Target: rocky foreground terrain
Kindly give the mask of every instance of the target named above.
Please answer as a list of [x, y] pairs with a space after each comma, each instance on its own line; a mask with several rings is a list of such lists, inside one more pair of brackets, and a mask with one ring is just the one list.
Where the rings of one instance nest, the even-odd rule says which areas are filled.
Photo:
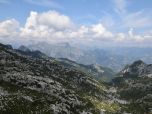
[[0, 113], [3, 114], [103, 114], [101, 113], [110, 114], [119, 114], [132, 113], [136, 114], [143, 113], [152, 113], [152, 86], [151, 69], [151, 65], [147, 65], [141, 61], [137, 61], [132, 64], [125, 67], [127, 69], [124, 69], [115, 76], [118, 76], [110, 82], [100, 82], [92, 77], [87, 75], [82, 72], [72, 69], [70, 69], [60, 64], [53, 59], [43, 59], [35, 58], [31, 56], [27, 56], [22, 54], [17, 51], [10, 49], [6, 46], [0, 43]]

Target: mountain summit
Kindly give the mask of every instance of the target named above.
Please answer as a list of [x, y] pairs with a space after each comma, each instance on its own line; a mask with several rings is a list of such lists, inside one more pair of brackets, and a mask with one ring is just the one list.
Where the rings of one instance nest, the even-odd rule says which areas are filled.
[[30, 51], [26, 46], [22, 45], [18, 48], [18, 50], [27, 52]]
[[140, 60], [138, 60], [134, 62], [130, 65], [126, 65], [126, 66], [123, 70], [118, 73], [117, 73], [116, 77], [120, 77], [131, 76], [136, 76], [141, 77], [145, 76], [152, 77], [152, 73], [151, 75], [152, 71], [152, 64], [148, 65], [142, 61]]

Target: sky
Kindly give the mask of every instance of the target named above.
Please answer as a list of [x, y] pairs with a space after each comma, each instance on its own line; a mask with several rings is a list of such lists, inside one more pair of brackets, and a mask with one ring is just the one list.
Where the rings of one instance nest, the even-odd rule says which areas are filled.
[[65, 42], [76, 43], [80, 43], [85, 45], [96, 46], [106, 46], [110, 47], [114, 46], [123, 47], [152, 47], [152, 0], [0, 0], [0, 42], [5, 44], [22, 45], [20, 44], [28, 45], [34, 43], [42, 42], [53, 43]]

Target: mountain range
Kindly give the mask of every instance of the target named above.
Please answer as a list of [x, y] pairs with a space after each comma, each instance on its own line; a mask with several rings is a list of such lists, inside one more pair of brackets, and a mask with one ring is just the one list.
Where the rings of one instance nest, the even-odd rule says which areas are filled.
[[[91, 64], [96, 64], [100, 66], [107, 67], [111, 69], [115, 72], [119, 72], [126, 64], [130, 64], [134, 61], [138, 59], [139, 58], [130, 55], [126, 56], [117, 54], [110, 51], [108, 51], [104, 49], [92, 47], [92, 48], [87, 46], [87, 47], [80, 45], [82, 46], [72, 46], [68, 43], [64, 42], [56, 44], [48, 44], [44, 42], [42, 42], [35, 45], [30, 45], [27, 47], [31, 50], [39, 50], [43, 53], [50, 57], [57, 58], [66, 58], [70, 60], [74, 61], [80, 64], [90, 65]], [[85, 50], [83, 50], [77, 47], [81, 47]]]
[[64, 58], [57, 59], [49, 57], [46, 55], [37, 50], [30, 51], [27, 47], [22, 45], [23, 46], [21, 46], [17, 49], [14, 50], [24, 55], [31, 56], [35, 58], [44, 59], [49, 59], [53, 60], [51, 59], [55, 60], [55, 61], [60, 63], [66, 67], [70, 68], [71, 69], [75, 69], [82, 72], [95, 78], [99, 80], [100, 81], [111, 81], [111, 78], [112, 80], [115, 76], [115, 74], [111, 69], [104, 67], [99, 66], [94, 64], [90, 65], [87, 65], [79, 64], [75, 62], [68, 59]]
[[[24, 48], [19, 51], [17, 50], [13, 50], [2, 44], [0, 44], [0, 100], [0, 113], [5, 114], [17, 114], [24, 113], [22, 114], [30, 113], [45, 114], [49, 113], [58, 114], [62, 113], [69, 114], [84, 114], [88, 113], [93, 114], [102, 114], [100, 113], [109, 114], [117, 114], [132, 113], [130, 114], [148, 113], [150, 114], [152, 111], [152, 72], [152, 65], [150, 64], [148, 65], [142, 61], [138, 60], [129, 65], [129, 64], [125, 66], [125, 68], [116, 74], [116, 78], [113, 79], [109, 82], [103, 82], [94, 77], [82, 72], [75, 69], [70, 69], [71, 66], [81, 65], [67, 59], [61, 59], [57, 62], [55, 58], [50, 58], [44, 54], [40, 52], [44, 58], [33, 57], [28, 55], [22, 54]], [[91, 65], [87, 67], [94, 67], [101, 72], [104, 72], [96, 66]], [[68, 64], [66, 63], [71, 62], [68, 68], [61, 64]], [[59, 63], [59, 61], [63, 61], [63, 63]], [[23, 52], [29, 52], [28, 50]]]

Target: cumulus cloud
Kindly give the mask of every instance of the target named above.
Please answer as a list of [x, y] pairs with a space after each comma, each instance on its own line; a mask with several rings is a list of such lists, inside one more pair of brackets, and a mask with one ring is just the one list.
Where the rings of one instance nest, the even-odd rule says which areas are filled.
[[40, 14], [39, 14], [36, 12], [31, 11], [30, 16], [29, 18], [28, 16], [25, 26], [25, 28], [20, 28], [21, 33], [20, 35], [21, 37], [25, 37], [27, 38], [31, 36], [31, 37], [36, 38], [46, 38], [51, 36], [51, 35], [55, 37], [59, 37], [63, 38], [64, 36], [62, 32], [63, 31], [69, 30], [74, 28], [75, 27], [77, 26], [72, 22], [71, 21], [69, 17], [64, 15], [62, 15], [59, 13], [55, 11], [52, 11], [44, 12]]
[[[19, 39], [17, 40], [27, 40], [46, 41], [56, 42], [57, 41], [71, 41], [69, 40], [80, 42], [91, 42], [95, 43], [103, 42], [107, 44], [115, 44], [119, 43], [124, 44], [152, 42], [152, 36], [149, 35], [142, 37], [139, 35], [133, 35], [133, 28], [129, 28], [131, 29], [126, 33], [120, 33], [116, 34], [106, 30], [106, 29], [101, 23], [94, 25], [93, 26], [89, 28], [85, 26], [79, 26], [73, 23], [68, 16], [66, 16], [55, 11], [51, 11], [40, 13], [40, 14], [36, 12], [31, 11], [30, 15], [27, 19], [25, 25], [25, 27], [19, 27], [19, 23], [15, 19], [9, 20], [4, 21], [0, 23], [0, 39], [5, 38], [13, 40]], [[19, 28], [20, 31], [16, 32], [16, 28]]]
[[140, 43], [138, 42], [144, 42], [145, 41], [145, 37], [142, 38], [140, 35], [133, 35], [133, 30], [131, 27], [130, 30], [129, 29], [128, 34], [126, 34], [120, 33], [116, 35], [116, 37], [115, 42], [119, 43], [117, 42], [121, 43], [119, 42], [124, 43], [131, 43], [129, 44], [134, 43], [138, 43], [136, 42]]
[[70, 20], [70, 18], [68, 16], [62, 15], [59, 13], [55, 11], [48, 11], [50, 12], [45, 12], [43, 13], [38, 15], [37, 22], [42, 25], [47, 25], [56, 29], [57, 30], [62, 30], [72, 28], [75, 26]]
[[10, 20], [3, 21], [1, 24], [0, 22], [0, 37], [4, 38], [8, 38], [7, 37], [12, 35], [12, 36], [16, 34], [17, 34], [16, 29], [17, 28], [19, 28], [19, 22], [18, 22], [14, 19]]
[[92, 31], [98, 33], [94, 36], [99, 36], [106, 32], [106, 29], [100, 24], [96, 25], [92, 25]]
[[133, 29], [131, 28], [128, 33], [129, 33], [130, 38], [131, 40], [135, 40], [135, 42], [139, 42], [143, 41], [143, 38], [139, 35], [134, 36], [133, 33]]
[[104, 37], [105, 39], [105, 37], [109, 38], [113, 37], [113, 34], [110, 32], [105, 30], [107, 29], [103, 27], [102, 24], [99, 23], [98, 25], [92, 25], [92, 31], [96, 33], [95, 35], [94, 33], [94, 38], [100, 38]]
[[125, 34], [121, 33], [117, 34], [116, 37], [115, 42], [120, 42], [125, 41], [125, 36], [126, 38]]
[[129, 36], [132, 37], [133, 36], [132, 32], [133, 34], [133, 29], [131, 28], [128, 33], [129, 33]]
[[83, 26], [80, 27], [72, 22], [69, 17], [59, 13], [55, 11], [52, 11], [44, 12], [40, 14], [37, 13], [32, 11], [30, 14], [30, 17], [28, 17], [24, 28], [20, 28], [21, 34], [20, 32], [20, 37], [26, 38], [45, 39], [45, 38], [50, 39], [70, 39], [75, 38], [78, 40], [82, 40], [82, 39], [86, 40], [89, 39], [89, 41], [93, 38], [97, 38], [101, 39], [101, 40], [106, 38], [107, 41], [114, 36], [110, 31], [106, 31], [102, 24], [92, 25], [92, 28], [90, 28]]
[[84, 26], [83, 26], [78, 30], [80, 34], [87, 33], [88, 33], [88, 28], [87, 28]]

